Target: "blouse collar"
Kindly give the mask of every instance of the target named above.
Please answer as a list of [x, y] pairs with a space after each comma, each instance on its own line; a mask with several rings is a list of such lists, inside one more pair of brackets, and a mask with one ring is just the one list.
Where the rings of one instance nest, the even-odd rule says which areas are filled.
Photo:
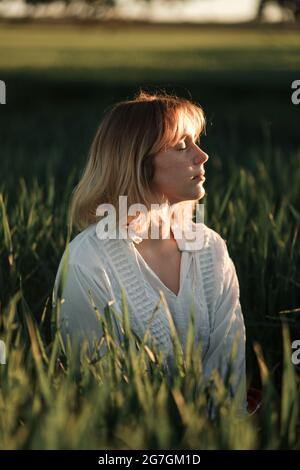
[[[191, 222], [188, 227], [186, 231], [180, 229], [180, 228], [176, 222], [172, 221], [170, 225], [179, 250], [182, 251], [198, 251], [202, 249], [204, 242], [204, 223], [199, 223]], [[144, 239], [137, 233], [131, 225], [131, 230], [127, 229], [127, 238], [126, 235], [126, 229], [121, 228], [121, 232], [123, 233], [125, 241], [136, 244], [140, 244]], [[119, 233], [119, 230], [117, 226], [117, 233]]]

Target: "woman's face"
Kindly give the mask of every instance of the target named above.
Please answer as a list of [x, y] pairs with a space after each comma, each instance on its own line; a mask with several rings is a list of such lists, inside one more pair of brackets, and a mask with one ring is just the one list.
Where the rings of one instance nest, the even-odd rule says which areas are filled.
[[208, 159], [208, 155], [200, 148], [200, 143], [195, 141], [195, 131], [191, 123], [187, 121], [179, 140], [174, 146], [154, 156], [154, 176], [152, 184], [153, 191], [161, 201], [163, 194], [169, 201], [171, 205], [186, 200], [197, 200], [201, 198], [206, 194], [203, 185], [205, 181], [204, 173], [205, 175], [204, 165]]

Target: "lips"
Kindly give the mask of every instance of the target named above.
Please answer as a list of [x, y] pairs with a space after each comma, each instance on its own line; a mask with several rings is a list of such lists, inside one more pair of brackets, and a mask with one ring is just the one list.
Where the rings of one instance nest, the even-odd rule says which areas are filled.
[[198, 173], [192, 177], [191, 176], [191, 180], [205, 180], [205, 176], [204, 178], [205, 172], [201, 172], [199, 173]]

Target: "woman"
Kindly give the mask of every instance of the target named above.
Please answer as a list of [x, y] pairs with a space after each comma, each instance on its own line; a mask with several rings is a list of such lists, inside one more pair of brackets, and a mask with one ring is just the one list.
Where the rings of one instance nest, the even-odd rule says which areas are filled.
[[[170, 313], [184, 351], [191, 309], [193, 307], [195, 327], [195, 341], [201, 342], [204, 374], [207, 379], [216, 368], [224, 379], [231, 357], [233, 344], [237, 344], [237, 353], [234, 364], [232, 394], [241, 393], [243, 408], [246, 402], [245, 381], [245, 329], [239, 299], [239, 287], [235, 269], [223, 238], [202, 223], [193, 223], [192, 218], [197, 202], [204, 196], [205, 166], [209, 156], [201, 149], [199, 138], [205, 127], [205, 118], [201, 107], [187, 100], [165, 94], [149, 94], [141, 92], [134, 99], [116, 104], [104, 117], [92, 144], [86, 169], [74, 193], [71, 208], [71, 220], [81, 231], [69, 245], [68, 272], [64, 285], [59, 324], [65, 343], [69, 335], [72, 344], [88, 340], [90, 353], [94, 350], [95, 340], [101, 339], [102, 332], [94, 306], [102, 313], [109, 300], [113, 300], [115, 311], [121, 312], [122, 287], [126, 292], [132, 329], [142, 337], [149, 326], [152, 342], [171, 359], [173, 352], [170, 334]], [[105, 220], [108, 230], [103, 230], [104, 209], [115, 207], [116, 225], [109, 224], [111, 217]], [[134, 211], [121, 218], [119, 196], [127, 196], [127, 204]], [[56, 279], [56, 291], [64, 264], [62, 260]], [[141, 203], [146, 210], [137, 216], [135, 210]], [[164, 235], [157, 237], [156, 229], [164, 230]], [[167, 305], [158, 302], [162, 293]], [[152, 315], [159, 303], [158, 311]]]

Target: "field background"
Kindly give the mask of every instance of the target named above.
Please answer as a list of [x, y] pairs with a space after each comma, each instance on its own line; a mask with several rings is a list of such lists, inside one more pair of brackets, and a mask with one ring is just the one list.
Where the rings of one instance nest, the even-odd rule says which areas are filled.
[[[210, 157], [207, 167], [205, 207], [207, 225], [216, 230], [227, 240], [229, 251], [235, 263], [240, 283], [241, 297], [247, 332], [247, 361], [249, 386], [262, 388], [257, 360], [252, 345], [259, 342], [276, 391], [274, 420], [282, 421], [282, 395], [284, 366], [282, 344], [282, 318], [290, 325], [291, 339], [299, 339], [300, 280], [299, 275], [300, 248], [299, 237], [300, 214], [299, 203], [300, 160], [299, 127], [300, 107], [291, 103], [291, 82], [300, 78], [300, 30], [280, 26], [164, 26], [107, 24], [103, 25], [64, 25], [0, 24], [0, 77], [7, 85], [7, 104], [0, 108], [0, 211], [0, 269], [1, 331], [7, 336], [9, 311], [15, 319], [14, 329], [23, 333], [10, 348], [20, 349], [20, 365], [28, 352], [22, 350], [22, 335], [30, 342], [23, 316], [31, 314], [51, 352], [50, 315], [46, 314], [57, 266], [65, 245], [67, 234], [66, 216], [69, 198], [82, 170], [91, 140], [106, 108], [116, 101], [131, 97], [141, 88], [152, 90], [159, 87], [197, 101], [203, 106], [207, 119], [207, 134], [203, 139], [203, 147]], [[28, 394], [28, 403], [16, 391], [15, 404], [8, 405], [5, 400], [14, 388], [9, 378], [9, 355], [8, 366], [1, 366], [0, 410], [9, 426], [1, 428], [0, 447], [17, 448], [60, 447], [53, 437], [57, 430], [41, 437], [35, 423], [50, 418], [48, 413], [34, 404], [35, 422], [25, 418], [34, 398], [25, 386], [36, 373], [28, 367], [23, 393]], [[260, 438], [245, 440], [243, 447], [298, 447], [299, 443], [295, 434], [280, 430], [280, 437], [263, 430]], [[101, 446], [106, 440], [94, 437], [89, 442], [79, 439], [85, 428], [79, 425], [80, 415], [71, 410], [66, 420], [70, 419], [75, 430], [65, 442], [65, 447]], [[226, 443], [214, 436], [201, 446], [211, 448], [239, 447], [238, 441]], [[298, 411], [292, 406], [293, 430], [299, 429]], [[177, 446], [184, 445], [176, 440], [157, 441], [155, 445]], [[151, 439], [139, 441], [137, 435], [132, 447], [151, 445]], [[294, 381], [299, 387], [296, 367]], [[16, 378], [16, 390], [22, 389]], [[185, 446], [196, 445], [192, 439]]]

